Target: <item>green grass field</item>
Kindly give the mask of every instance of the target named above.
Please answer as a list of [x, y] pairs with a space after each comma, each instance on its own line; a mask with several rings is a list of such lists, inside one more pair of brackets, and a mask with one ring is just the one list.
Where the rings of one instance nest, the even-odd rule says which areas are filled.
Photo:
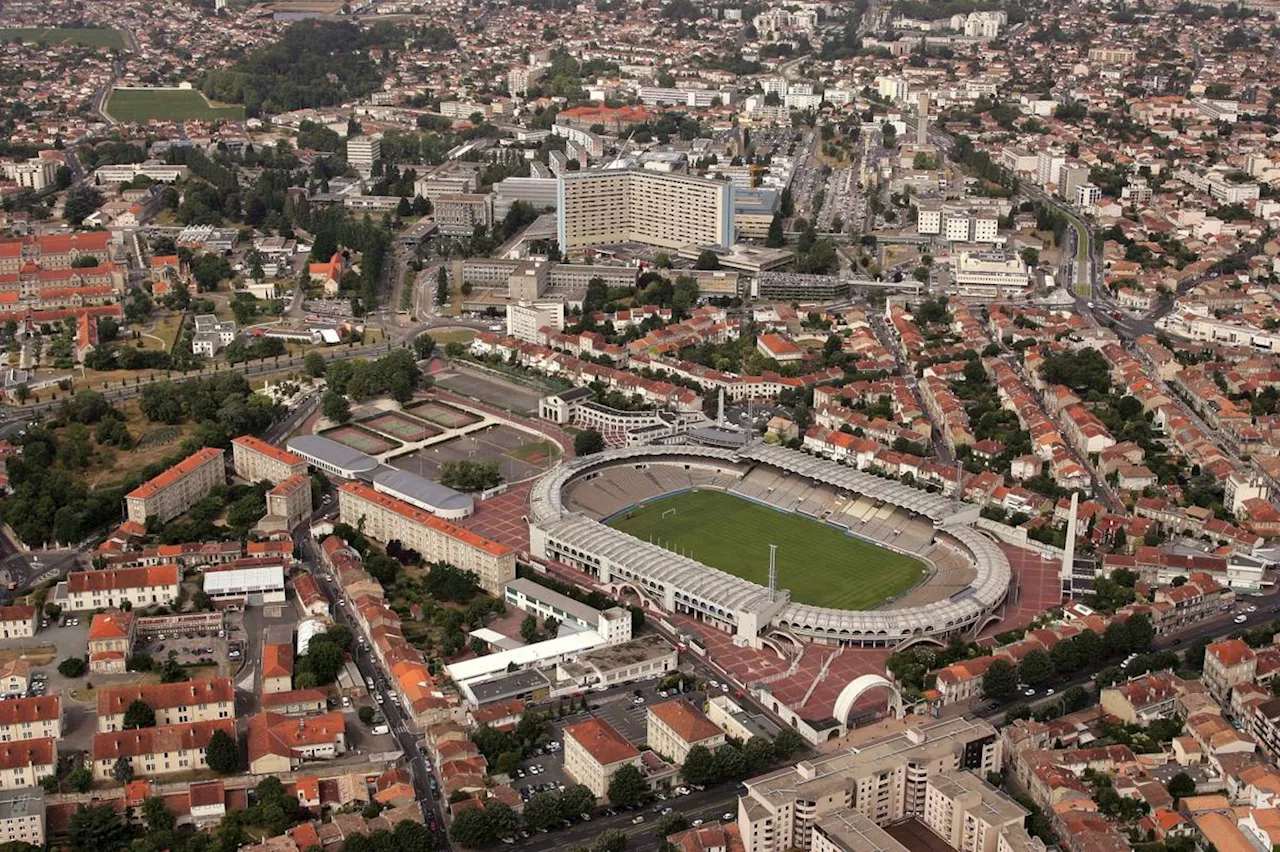
[[124, 49], [126, 44], [121, 33], [115, 29], [95, 28], [0, 28], [0, 41], [18, 40], [42, 44], [75, 43], [91, 47], [102, 47]]
[[[925, 566], [917, 560], [875, 546], [819, 522], [779, 512], [721, 491], [694, 491], [666, 497], [614, 518], [608, 525], [637, 537], [682, 553], [705, 564], [767, 587], [769, 544], [777, 544], [778, 586], [790, 590], [793, 602], [851, 610], [871, 609], [912, 587], [921, 578]], [[663, 517], [663, 513], [673, 509], [676, 513]]]
[[107, 112], [119, 122], [143, 122], [149, 120], [214, 120], [218, 119], [239, 120], [244, 118], [244, 111], [242, 106], [213, 106], [196, 90], [159, 89], [155, 90], [114, 89], [108, 101]]

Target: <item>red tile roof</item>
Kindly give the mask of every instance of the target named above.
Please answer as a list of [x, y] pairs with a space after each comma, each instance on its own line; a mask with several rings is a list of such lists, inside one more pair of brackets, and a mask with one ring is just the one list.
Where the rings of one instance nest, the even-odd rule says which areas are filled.
[[179, 582], [180, 574], [179, 567], [175, 564], [153, 566], [77, 572], [67, 575], [68, 591], [73, 594], [82, 592], [105, 591], [175, 585]]
[[173, 752], [205, 748], [216, 731], [226, 732], [234, 741], [236, 734], [235, 719], [219, 719], [207, 721], [94, 734], [92, 752], [94, 761], [117, 759], [122, 756], [131, 757], [164, 752]]
[[179, 481], [185, 476], [203, 465], [211, 462], [215, 459], [221, 460], [223, 456], [223, 449], [207, 447], [199, 450], [177, 464], [163, 472], [151, 480], [139, 486], [127, 494], [126, 498], [144, 499], [152, 496], [162, 489]]
[[60, 695], [55, 695], [16, 698], [0, 702], [0, 726], [7, 726], [15, 724], [25, 724], [60, 719], [61, 711]]
[[196, 706], [205, 704], [234, 702], [234, 688], [229, 678], [215, 678], [207, 681], [189, 681], [165, 684], [145, 685], [126, 685], [114, 687], [101, 687], [97, 692], [97, 712], [99, 717], [124, 713], [135, 700], [141, 700], [155, 710], [186, 706]]
[[429, 527], [466, 544], [496, 556], [505, 556], [514, 552], [509, 546], [484, 537], [470, 530], [447, 522], [430, 513], [376, 491], [368, 486], [355, 482], [350, 482], [341, 486], [340, 490], [394, 512], [415, 523]]
[[48, 766], [56, 763], [56, 747], [55, 740], [51, 738], [43, 738], [4, 743], [0, 743], [0, 770], [7, 770], [23, 768], [29, 766]]
[[606, 766], [637, 757], [639, 753], [638, 749], [633, 745], [614, 728], [602, 719], [590, 719], [583, 722], [567, 726], [564, 730], [565, 735], [572, 738], [579, 744], [601, 765]]
[[290, 466], [304, 464], [304, 459], [293, 453], [279, 448], [251, 435], [244, 435], [233, 440], [232, 443], [254, 452], [269, 456], [276, 461]]
[[700, 711], [683, 699], [676, 699], [651, 706], [648, 712], [665, 724], [686, 743], [695, 744], [722, 734], [721, 730]]

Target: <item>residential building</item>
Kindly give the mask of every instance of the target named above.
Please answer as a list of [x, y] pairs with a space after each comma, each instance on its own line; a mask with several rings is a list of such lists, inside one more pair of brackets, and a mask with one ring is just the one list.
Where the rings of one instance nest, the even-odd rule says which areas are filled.
[[262, 694], [270, 694], [292, 691], [293, 659], [292, 631], [287, 628], [269, 634], [263, 647], [262, 668]]
[[311, 479], [304, 474], [294, 474], [281, 481], [265, 494], [267, 514], [258, 523], [258, 528], [267, 531], [290, 531], [310, 518], [313, 508], [312, 502]]
[[35, 606], [19, 605], [0, 606], [0, 639], [22, 639], [35, 637], [37, 623], [37, 612]]
[[1175, 714], [1180, 681], [1169, 672], [1159, 672], [1144, 675], [1103, 689], [1100, 696], [1100, 704], [1103, 711], [1127, 724], [1147, 725], [1156, 720], [1169, 718]]
[[962, 298], [985, 299], [997, 299], [1025, 297], [1030, 279], [1025, 265], [1019, 257], [998, 252], [962, 250], [957, 252], [954, 262], [953, 288], [955, 293]]
[[235, 720], [230, 718], [155, 727], [95, 733], [92, 746], [92, 763], [94, 779], [111, 781], [116, 762], [122, 757], [129, 762], [136, 777], [149, 778], [208, 769], [205, 750], [215, 733], [221, 731], [235, 740], [237, 736]]
[[632, 638], [631, 613], [622, 607], [611, 607], [605, 610], [598, 610], [526, 578], [517, 578], [505, 583], [505, 603], [522, 611], [539, 617], [544, 620], [554, 618], [562, 625], [567, 624], [580, 629], [597, 631], [611, 645], [628, 641]]
[[37, 788], [41, 780], [50, 776], [56, 776], [58, 759], [55, 739], [43, 738], [0, 743], [0, 791], [22, 790], [28, 788]]
[[571, 778], [587, 787], [600, 799], [605, 799], [612, 776], [624, 766], [631, 765], [639, 769], [641, 759], [639, 750], [605, 720], [595, 718], [566, 726], [563, 732], [564, 770]]
[[605, 244], [634, 242], [669, 249], [697, 246], [726, 248], [733, 242], [732, 221], [732, 188], [731, 183], [686, 175], [635, 169], [566, 172], [559, 177], [559, 197], [557, 208], [559, 245], [564, 252]]
[[215, 678], [210, 680], [188, 681], [166, 684], [144, 685], [100, 686], [97, 691], [97, 730], [102, 733], [123, 730], [126, 711], [134, 701], [142, 701], [154, 711], [158, 727], [235, 718], [235, 697], [232, 682], [227, 678]]
[[20, 697], [26, 694], [31, 682], [31, 665], [25, 658], [17, 658], [4, 663], [0, 663], [0, 696], [11, 697]]
[[247, 482], [253, 483], [266, 480], [276, 485], [294, 475], [307, 475], [307, 464], [305, 460], [293, 453], [270, 444], [252, 435], [245, 435], [232, 440], [233, 460], [233, 468], [236, 475]]
[[27, 788], [10, 790], [0, 794], [0, 846], [7, 846], [11, 844], [24, 844], [42, 848], [45, 844], [45, 796], [43, 790], [37, 786]]
[[345, 726], [343, 713], [335, 712], [301, 718], [270, 712], [264, 712], [248, 719], [248, 749], [249, 771], [254, 774], [274, 774], [290, 772], [308, 761], [333, 759], [346, 753]]
[[676, 764], [683, 764], [692, 748], [700, 746], [713, 751], [726, 743], [725, 733], [719, 728], [702, 712], [681, 697], [650, 706], [647, 715], [647, 744], [649, 748]]
[[67, 598], [64, 609], [78, 612], [123, 606], [126, 601], [134, 608], [171, 605], [178, 599], [181, 571], [177, 564], [163, 564], [147, 567], [108, 569], [69, 573], [67, 580]]
[[212, 314], [196, 315], [194, 322], [194, 332], [192, 336], [192, 354], [208, 357], [213, 357], [222, 349], [234, 341], [237, 333], [237, 327], [234, 321], [220, 321]]
[[508, 336], [530, 343], [539, 343], [544, 339], [541, 331], [546, 328], [554, 333], [564, 330], [564, 303], [559, 301], [553, 302], [538, 302], [520, 301], [506, 306], [506, 332]]
[[349, 482], [339, 488], [340, 521], [362, 529], [366, 535], [383, 542], [397, 540], [405, 547], [417, 551], [427, 562], [447, 562], [464, 571], [474, 571], [485, 591], [496, 596], [502, 595], [506, 583], [515, 579], [515, 551], [508, 546], [489, 539], [437, 517], [431, 513], [381, 493], [363, 483]]
[[921, 821], [958, 852], [994, 852], [1007, 847], [1007, 839], [1002, 845], [1003, 835], [1008, 832], [1022, 840], [1030, 840], [1022, 825], [1029, 812], [1009, 797], [970, 772], [947, 772], [931, 776], [926, 786], [925, 805]]
[[853, 808], [879, 826], [924, 814], [929, 779], [963, 769], [984, 775], [1001, 767], [1001, 744], [995, 729], [983, 721], [956, 718], [909, 728], [861, 748], [820, 755], [791, 767], [747, 780], [747, 793], [739, 799], [739, 823], [746, 852], [775, 852], [812, 846], [813, 828], [826, 817]]
[[1221, 703], [1228, 704], [1232, 687], [1236, 684], [1253, 681], [1257, 666], [1256, 653], [1242, 640], [1237, 638], [1224, 640], [1211, 644], [1206, 648], [1203, 672], [1201, 681], [1212, 696]]
[[61, 736], [62, 709], [60, 694], [41, 696], [12, 698], [0, 703], [0, 742], [11, 742], [35, 739], [58, 740]]
[[377, 135], [367, 136], [363, 135], [349, 138], [346, 143], [348, 164], [361, 174], [367, 176], [372, 174], [375, 164], [379, 161], [381, 153], [381, 137]]
[[126, 670], [127, 658], [132, 650], [134, 642], [135, 619], [132, 612], [108, 612], [94, 615], [90, 625], [87, 643], [90, 671], [97, 674], [108, 673], [120, 673]]
[[494, 225], [493, 199], [491, 194], [460, 193], [439, 196], [434, 203], [433, 217], [442, 234], [457, 236], [470, 236], [477, 224], [487, 229]]
[[153, 516], [162, 524], [184, 513], [216, 487], [226, 483], [224, 451], [218, 448], [205, 447], [127, 494], [125, 498], [128, 520], [144, 526]]

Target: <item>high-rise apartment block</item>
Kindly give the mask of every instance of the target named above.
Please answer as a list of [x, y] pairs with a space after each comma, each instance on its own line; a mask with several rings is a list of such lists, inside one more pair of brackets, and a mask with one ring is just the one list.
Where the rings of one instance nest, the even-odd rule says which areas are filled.
[[279, 448], [251, 435], [246, 435], [232, 440], [233, 466], [236, 475], [249, 482], [267, 481], [277, 484], [294, 475], [305, 475], [307, 470], [306, 461], [295, 454]]
[[164, 523], [186, 511], [216, 487], [226, 483], [224, 453], [222, 449], [205, 447], [127, 494], [125, 498], [128, 520], [145, 525], [152, 516]]
[[380, 136], [356, 136], [347, 140], [347, 162], [362, 175], [371, 175], [375, 165], [380, 158]]
[[930, 779], [959, 770], [970, 770], [981, 775], [1000, 768], [1001, 743], [995, 729], [984, 721], [956, 718], [911, 728], [860, 748], [821, 755], [788, 768], [753, 778], [746, 783], [747, 793], [740, 798], [738, 820], [746, 852], [781, 852], [794, 848], [817, 848], [814, 829], [828, 817], [855, 810], [878, 826], [925, 814]]
[[626, 169], [607, 169], [595, 171], [566, 173], [559, 178], [558, 235], [561, 249], [565, 251], [605, 244], [634, 242], [666, 249], [678, 249], [688, 246], [728, 247], [733, 241], [732, 215], [732, 187], [729, 182], [678, 174]]

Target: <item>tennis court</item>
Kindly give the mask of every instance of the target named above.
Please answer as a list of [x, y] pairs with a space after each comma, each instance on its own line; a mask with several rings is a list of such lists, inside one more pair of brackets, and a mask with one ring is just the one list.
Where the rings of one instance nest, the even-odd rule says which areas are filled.
[[442, 430], [426, 422], [399, 412], [389, 411], [359, 421], [362, 425], [406, 443], [414, 443], [441, 434]]
[[542, 472], [554, 464], [559, 455], [559, 449], [545, 439], [506, 425], [496, 425], [477, 432], [454, 438], [391, 458], [387, 462], [394, 467], [431, 479], [439, 479], [442, 463], [453, 461], [496, 461], [505, 482], [517, 482]]
[[446, 429], [458, 429], [478, 422], [483, 418], [479, 416], [447, 404], [433, 400], [429, 400], [407, 407], [408, 411]]
[[350, 424], [336, 427], [320, 432], [322, 436], [346, 445], [360, 452], [370, 455], [378, 455], [396, 449], [401, 446], [399, 442], [379, 435], [358, 425]]

